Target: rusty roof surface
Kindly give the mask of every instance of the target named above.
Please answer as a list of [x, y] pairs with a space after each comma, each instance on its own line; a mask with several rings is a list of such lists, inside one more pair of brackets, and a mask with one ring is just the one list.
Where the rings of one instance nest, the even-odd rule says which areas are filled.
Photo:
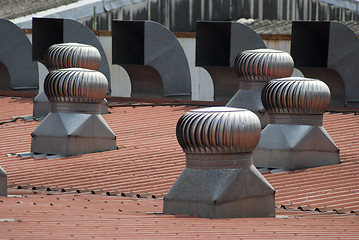
[[[32, 119], [32, 99], [3, 97], [0, 100], [0, 131], [2, 138], [0, 145], [0, 165], [8, 174], [8, 183], [11, 190], [20, 197], [1, 198], [0, 218], [15, 220], [8, 222], [0, 222], [0, 236], [32, 236], [28, 231], [39, 232], [35, 237], [45, 238], [51, 234], [59, 238], [73, 234], [73, 238], [88, 238], [92, 230], [93, 237], [106, 238], [96, 227], [111, 232], [106, 237], [113, 237], [112, 233], [116, 233], [116, 238], [145, 237], [194, 237], [196, 233], [201, 237], [227, 237], [260, 238], [269, 233], [275, 238], [312, 238], [316, 236], [325, 239], [332, 237], [354, 238], [359, 235], [354, 229], [358, 230], [359, 212], [359, 155], [358, 146], [359, 115], [337, 113], [324, 115], [324, 126], [340, 149], [342, 164], [285, 172], [267, 171], [262, 173], [277, 191], [276, 196], [277, 215], [288, 215], [290, 219], [260, 219], [214, 220], [169, 216], [147, 212], [162, 212], [162, 198], [173, 184], [185, 166], [185, 156], [176, 140], [175, 127], [180, 116], [196, 106], [162, 104], [124, 104], [110, 103], [110, 114], [102, 115], [117, 137], [118, 150], [67, 157], [28, 154], [30, 150], [32, 132], [40, 122]], [[85, 198], [93, 200], [93, 212], [85, 209]], [[59, 201], [60, 205], [56, 208], [49, 203], [54, 204], [55, 200]], [[121, 207], [123, 201], [130, 204]], [[103, 201], [112, 201], [108, 206]], [[243, 230], [237, 226], [245, 224]], [[147, 206], [142, 209], [141, 204]], [[112, 228], [118, 227], [121, 231]]]

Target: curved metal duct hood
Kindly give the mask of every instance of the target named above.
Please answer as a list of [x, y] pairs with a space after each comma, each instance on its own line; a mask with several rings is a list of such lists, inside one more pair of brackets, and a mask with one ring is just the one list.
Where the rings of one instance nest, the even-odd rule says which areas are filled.
[[218, 22], [205, 21], [201, 22], [197, 22], [196, 33], [196, 66], [205, 68], [208, 71], [212, 78], [214, 87], [214, 100], [226, 102], [231, 99], [240, 87], [239, 82], [234, 70], [235, 60], [238, 54], [239, 54], [245, 50], [262, 48], [266, 48], [265, 44], [258, 34], [251, 28], [243, 24], [236, 22]]
[[[94, 46], [98, 50], [101, 56], [99, 71], [105, 75], [108, 80], [108, 92], [111, 92], [111, 80], [109, 67], [104, 50], [98, 39], [90, 29], [77, 21], [68, 19], [46, 18], [33, 18], [32, 51], [32, 59], [35, 61], [39, 61], [48, 67], [45, 58], [49, 47], [55, 44], [68, 43], [77, 43]], [[41, 91], [34, 99], [33, 117], [45, 117], [49, 111], [50, 104], [43, 93]], [[106, 99], [103, 103], [102, 113], [108, 113]], [[75, 67], [77, 66], [69, 64], [68, 67]]]
[[172, 32], [160, 24], [152, 21], [127, 21], [113, 20], [112, 33], [112, 63], [120, 65], [125, 68], [130, 77], [132, 90], [131, 97], [161, 97], [183, 99], [191, 99], [191, 79], [190, 72], [186, 56], [182, 47]]
[[89, 28], [82, 24], [74, 20], [68, 19], [46, 18], [33, 18], [33, 32], [32, 36], [33, 40], [33, 52], [32, 59], [35, 61], [43, 62], [46, 55], [46, 52], [51, 45], [62, 43], [79, 43], [93, 46], [100, 52], [101, 56], [101, 61], [100, 68], [97, 70], [104, 74], [108, 80], [109, 84], [109, 93], [111, 90], [111, 79], [109, 67], [105, 53], [104, 49], [96, 36]]
[[329, 86], [332, 96], [330, 107], [336, 107], [340, 108], [351, 107], [359, 107], [359, 83], [356, 78], [359, 74], [359, 69], [356, 64], [359, 60], [359, 39], [353, 31], [344, 25], [340, 23], [332, 21], [323, 22], [317, 21], [293, 21], [292, 26], [291, 53], [295, 63], [295, 67], [299, 69], [306, 77], [315, 78], [322, 80]]
[[176, 131], [178, 141], [186, 155], [186, 167], [165, 197], [163, 210], [164, 214], [175, 214], [196, 215], [211, 218], [258, 217], [275, 217], [275, 207], [274, 190], [271, 186], [253, 165], [252, 152], [259, 140], [261, 131], [259, 118], [253, 113], [244, 109], [224, 107], [212, 107], [201, 109], [191, 110], [182, 116], [177, 123]]
[[0, 89], [5, 90], [30, 90], [37, 91], [39, 75], [37, 63], [33, 62], [31, 57], [32, 51], [32, 47], [30, 41], [22, 30], [10, 21], [4, 19], [0, 19], [0, 27], [1, 31], [0, 46], [1, 50], [0, 55]]

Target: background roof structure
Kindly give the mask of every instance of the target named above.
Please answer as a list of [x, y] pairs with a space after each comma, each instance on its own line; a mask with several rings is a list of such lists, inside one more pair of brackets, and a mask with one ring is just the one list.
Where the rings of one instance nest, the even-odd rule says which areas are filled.
[[144, 0], [66, 0], [62, 1], [58, 0], [26, 0], [22, 1], [16, 0], [9, 1], [5, 0], [0, 0], [0, 18], [11, 19], [14, 23], [23, 28], [31, 28], [31, 17], [47, 17], [64, 18], [78, 20], [94, 30], [111, 30], [111, 23], [112, 19], [130, 20], [150, 20], [158, 22], [164, 25], [173, 31], [180, 32], [192, 32], [196, 30], [196, 21], [232, 21], [241, 18], [250, 18], [261, 19], [257, 21], [280, 20], [284, 22], [287, 20], [333, 20], [344, 21], [357, 20], [358, 16], [355, 11], [358, 7], [358, 1], [314, 0], [283, 1], [281, 0], [263, 1], [253, 2], [248, 0], [238, 1], [217, 0], [199, 1], [190, 1], [184, 0], [170, 1], [154, 0], [150, 1]]
[[0, 0], [0, 17], [3, 18], [8, 19], [12, 19], [25, 16], [36, 13], [42, 11], [54, 8], [76, 2], [80, 1], [78, 0], [24, 0]]
[[[239, 19], [238, 22], [242, 23], [252, 28], [257, 34], [266, 35], [291, 35], [292, 31], [292, 21], [286, 20], [269, 20], [247, 19]], [[356, 21], [338, 21], [342, 24], [348, 27], [357, 35], [359, 35], [359, 23]]]

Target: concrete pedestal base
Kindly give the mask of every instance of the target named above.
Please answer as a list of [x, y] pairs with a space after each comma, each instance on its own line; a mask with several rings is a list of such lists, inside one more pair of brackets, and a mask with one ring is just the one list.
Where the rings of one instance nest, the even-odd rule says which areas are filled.
[[287, 170], [291, 170], [328, 165], [340, 163], [339, 150], [323, 126], [298, 125], [290, 124], [269, 124], [262, 132], [260, 140], [256, 148], [253, 152], [253, 159], [255, 167], [283, 168]]
[[60, 112], [50, 112], [32, 134], [32, 138], [31, 151], [37, 153], [57, 154], [66, 156], [117, 149], [116, 144], [116, 137], [101, 115], [97, 114], [70, 113]]
[[[249, 110], [253, 112], [257, 115], [260, 120], [262, 130], [269, 122], [269, 116], [267, 112], [265, 110], [262, 104], [261, 97], [261, 93], [262, 89], [266, 82], [256, 82], [252, 83], [250, 82], [246, 84], [248, 85], [243, 86], [249, 88], [250, 89], [243, 88], [245, 89], [239, 89], [237, 92], [230, 100], [226, 105], [226, 107], [230, 107], [243, 108]], [[242, 87], [243, 83], [242, 81], [241, 83], [241, 87]], [[251, 84], [254, 86], [252, 86], [247, 86]], [[252, 87], [252, 89], [251, 89], [248, 87]]]
[[235, 169], [197, 169], [185, 168], [164, 199], [164, 214], [174, 214], [197, 215], [209, 218], [227, 218], [250, 217], [275, 217], [275, 191], [271, 186], [252, 164], [250, 167], [239, 168]]
[[43, 118], [49, 113], [50, 109], [50, 103], [44, 91], [41, 91], [33, 100], [33, 116], [39, 118]]
[[7, 196], [7, 174], [0, 166], [0, 196]]

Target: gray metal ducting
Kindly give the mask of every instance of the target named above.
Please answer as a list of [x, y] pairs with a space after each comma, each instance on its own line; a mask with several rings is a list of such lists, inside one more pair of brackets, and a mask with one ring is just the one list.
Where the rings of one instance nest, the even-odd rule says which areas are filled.
[[[42, 63], [51, 70], [51, 66], [48, 66], [45, 57], [47, 56], [47, 52], [52, 45], [64, 43], [72, 43], [90, 45], [96, 48], [99, 52], [101, 56], [100, 61], [100, 66], [97, 70], [103, 73], [108, 80], [108, 92], [111, 92], [110, 73], [106, 55], [102, 46], [98, 39], [90, 29], [76, 21], [68, 19], [44, 18], [33, 18], [33, 27], [32, 40], [33, 44], [32, 51], [32, 58], [34, 61], [38, 61]], [[37, 117], [45, 117], [49, 110], [50, 104], [41, 92], [34, 100], [33, 116]], [[67, 67], [80, 67], [73, 62], [63, 63], [63, 64], [67, 64]], [[86, 47], [77, 46], [82, 50], [77, 49], [80, 51], [86, 51]], [[102, 113], [107, 113], [107, 107], [105, 104]], [[72, 44], [72, 50], [76, 49], [75, 44]], [[67, 49], [63, 47], [61, 51], [70, 51]], [[56, 68], [66, 67], [60, 65]], [[70, 55], [70, 52], [66, 53]], [[81, 59], [76, 61], [82, 61]]]
[[286, 52], [269, 49], [255, 49], [253, 50], [248, 50], [244, 51], [238, 55], [235, 61], [235, 70], [239, 78], [240, 88], [234, 96], [229, 101], [226, 106], [229, 107], [245, 108], [257, 114], [261, 122], [261, 127], [263, 128], [269, 123], [268, 115], [262, 104], [261, 97], [262, 89], [267, 82], [275, 78], [289, 77], [293, 74], [294, 64], [292, 57]]
[[[65, 156], [116, 149], [116, 137], [101, 115], [102, 104], [108, 90], [108, 83], [105, 75], [98, 71], [90, 69], [80, 68], [66, 68], [62, 69], [57, 69], [49, 72], [45, 79], [44, 86], [44, 91], [50, 102], [50, 112], [32, 134], [32, 138], [31, 151], [37, 153], [59, 154]], [[74, 44], [72, 49], [71, 44], [59, 44], [49, 48], [47, 61], [54, 69], [60, 66], [67, 67], [67, 64], [81, 66], [88, 66], [94, 68], [101, 62], [100, 56], [95, 47], [84, 45]], [[60, 59], [63, 63], [59, 63]]]
[[239, 81], [234, 71], [235, 60], [238, 55], [245, 50], [262, 48], [266, 48], [266, 45], [257, 33], [249, 27], [243, 24], [236, 22], [197, 22], [196, 41], [196, 66], [203, 67], [208, 71], [212, 78], [214, 86], [214, 101], [228, 101], [236, 93], [239, 88]]
[[175, 214], [198, 215], [202, 217], [215, 218], [256, 217], [275, 217], [275, 192], [273, 188], [253, 165], [252, 152], [259, 140], [261, 131], [259, 118], [253, 113], [244, 109], [224, 107], [212, 107], [201, 109], [191, 110], [182, 116], [177, 123], [176, 131], [178, 141], [186, 155], [186, 167], [165, 197], [163, 210], [164, 214]]
[[33, 117], [39, 118], [43, 118], [44, 117], [49, 113], [50, 109], [50, 103], [44, 91], [40, 91], [38, 95], [33, 99]]
[[108, 80], [109, 84], [109, 92], [110, 90], [110, 81], [111, 77], [106, 55], [102, 46], [95, 34], [87, 27], [80, 23], [74, 20], [67, 19], [47, 18], [33, 18], [33, 28], [32, 32], [33, 46], [33, 52], [32, 59], [35, 61], [44, 62], [45, 58], [47, 52], [49, 47], [55, 44], [64, 43], [80, 43], [93, 46], [93, 47], [97, 48], [101, 55], [101, 61], [100, 68], [97, 70], [104, 74]]
[[125, 68], [130, 77], [132, 90], [131, 97], [160, 97], [186, 99], [191, 99], [191, 79], [190, 72], [186, 56], [183, 49], [173, 33], [163, 26], [155, 22], [147, 21], [125, 21], [113, 20], [112, 31], [112, 63], [120, 65]]
[[296, 67], [307, 77], [320, 79], [328, 85], [331, 91], [332, 95], [330, 107], [359, 107], [359, 83], [356, 78], [359, 74], [359, 69], [356, 64], [359, 60], [359, 40], [355, 33], [347, 27], [337, 22], [307, 22], [295, 21], [292, 25], [291, 54], [294, 60]]
[[323, 119], [323, 114], [327, 108], [330, 102], [330, 89], [325, 83], [319, 80], [300, 77], [291, 77], [272, 80], [263, 88], [262, 95], [262, 101], [264, 106], [270, 117], [270, 123], [263, 129], [259, 143], [253, 153], [255, 166], [259, 167], [282, 168], [289, 170], [335, 164], [340, 163], [339, 154], [339, 150], [322, 125]]
[[7, 174], [0, 165], [0, 196], [7, 196]]
[[4, 19], [0, 19], [0, 29], [2, 33], [0, 40], [0, 89], [5, 90], [28, 90], [37, 91], [39, 74], [38, 71], [38, 67], [36, 63], [31, 60], [31, 49], [32, 49], [30, 41], [22, 30], [10, 21]]

